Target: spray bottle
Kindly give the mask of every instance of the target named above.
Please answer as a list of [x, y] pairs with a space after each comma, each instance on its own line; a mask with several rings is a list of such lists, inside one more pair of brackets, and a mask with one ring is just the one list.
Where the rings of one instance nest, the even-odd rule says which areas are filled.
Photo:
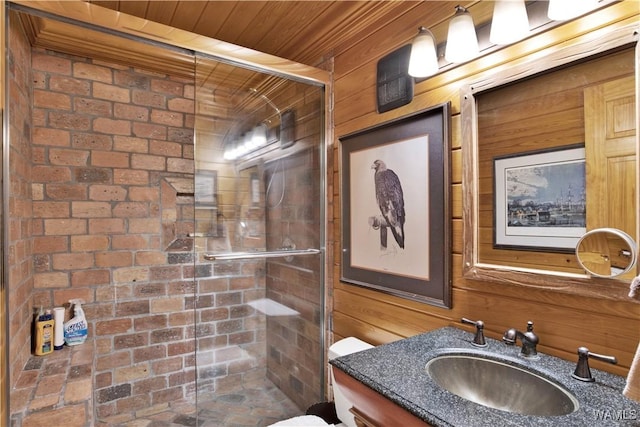
[[68, 321], [64, 323], [64, 339], [67, 345], [70, 346], [81, 344], [86, 341], [88, 329], [87, 322], [81, 304], [85, 302], [81, 299], [72, 299], [68, 302], [74, 307], [74, 316]]

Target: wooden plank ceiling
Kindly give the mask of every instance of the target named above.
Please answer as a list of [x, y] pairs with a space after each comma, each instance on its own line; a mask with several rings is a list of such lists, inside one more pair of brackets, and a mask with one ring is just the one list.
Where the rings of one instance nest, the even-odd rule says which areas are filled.
[[[99, 14], [102, 8], [155, 22], [312, 66], [321, 66], [323, 61], [344, 52], [385, 25], [393, 25], [388, 18], [410, 14], [414, 26], [395, 29], [399, 40], [410, 40], [419, 25], [430, 27], [446, 21], [453, 15], [454, 8], [451, 1], [376, 0], [372, 1], [308, 1], [271, 0], [261, 1], [204, 1], [200, 0], [176, 1], [154, 0], [85, 0], [97, 8], [90, 13]], [[130, 39], [118, 39], [108, 31], [86, 28], [79, 29], [72, 24], [42, 16], [25, 13], [20, 15], [34, 46], [72, 54], [119, 62], [134, 62], [140, 67], [186, 76], [193, 76], [193, 57], [187, 53], [173, 52]], [[474, 1], [465, 1], [467, 6]]]
[[[412, 14], [415, 27], [398, 29], [400, 39], [410, 40], [419, 25], [429, 26], [448, 20], [454, 12], [453, 2], [447, 1], [403, 1], [399, 0], [379, 1], [290, 1], [286, 0], [250, 1], [206, 1], [124, 0], [120, 1], [88, 0], [96, 8], [91, 14], [106, 12], [103, 8], [140, 18], [312, 66], [320, 66], [324, 60], [344, 52], [382, 27], [389, 24], [389, 16]], [[170, 49], [129, 37], [120, 37], [105, 29], [83, 26], [37, 13], [30, 14], [27, 2], [22, 2], [16, 11], [34, 47], [123, 64], [189, 78], [195, 77], [198, 86], [205, 90], [216, 88], [217, 94], [226, 93], [224, 97], [216, 96], [216, 101], [204, 107], [212, 117], [226, 119], [236, 116], [239, 110], [246, 110], [253, 107], [245, 98], [258, 99], [249, 92], [256, 89], [266, 94], [275, 83], [269, 77], [248, 69], [242, 69], [210, 59], [199, 59], [198, 76], [194, 76], [195, 68], [193, 55], [187, 51]]]
[[309, 65], [316, 65], [324, 58], [331, 56], [336, 48], [343, 46], [355, 37], [363, 37], [385, 22], [385, 17], [401, 15], [420, 5], [420, 1], [209, 1], [130, 1], [88, 0], [93, 4], [181, 29]]

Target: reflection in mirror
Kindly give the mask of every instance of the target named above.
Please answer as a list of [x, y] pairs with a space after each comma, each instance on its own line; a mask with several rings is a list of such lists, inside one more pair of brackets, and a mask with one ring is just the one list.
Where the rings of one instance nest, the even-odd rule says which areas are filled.
[[629, 272], [635, 264], [637, 256], [637, 246], [634, 240], [626, 233], [620, 230], [612, 228], [602, 228], [592, 230], [584, 234], [578, 242], [576, 249], [576, 255], [579, 263], [590, 275], [598, 277], [614, 277], [622, 275]]
[[[585, 295], [595, 294], [614, 299], [627, 298], [621, 288], [612, 285], [628, 282], [625, 274], [600, 276], [586, 275], [575, 254], [576, 243], [584, 233], [597, 228], [616, 228], [638, 240], [638, 136], [636, 131], [638, 88], [637, 81], [640, 52], [633, 26], [624, 24], [612, 30], [599, 39], [585, 40], [547, 51], [535, 61], [517, 60], [505, 67], [479, 75], [463, 89], [461, 100], [461, 126], [463, 151], [463, 217], [464, 235], [463, 262], [465, 278], [510, 284], [564, 289]], [[581, 149], [581, 158], [560, 161], [557, 157], [571, 149]], [[582, 177], [578, 177], [578, 168], [571, 167], [571, 162], [583, 162]], [[638, 273], [632, 265], [628, 274]], [[577, 234], [571, 227], [583, 227]], [[564, 236], [573, 241], [560, 241]]]
[[[486, 263], [581, 274], [582, 270], [573, 256], [577, 241], [583, 233], [593, 228], [614, 227], [635, 234], [635, 149], [633, 103], [634, 86], [634, 49], [626, 49], [477, 94], [478, 156], [480, 194], [489, 202], [479, 205], [479, 260]], [[564, 153], [575, 151], [580, 146], [580, 158], [565, 158]], [[501, 244], [502, 240], [514, 243]], [[498, 168], [504, 162], [507, 166]]]

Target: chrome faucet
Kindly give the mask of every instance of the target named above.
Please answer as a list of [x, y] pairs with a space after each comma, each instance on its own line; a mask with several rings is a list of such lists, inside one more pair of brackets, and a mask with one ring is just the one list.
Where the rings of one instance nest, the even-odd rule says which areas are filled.
[[483, 347], [487, 346], [483, 332], [484, 327], [484, 323], [482, 320], [474, 321], [470, 320], [466, 318], [462, 318], [460, 322], [473, 325], [476, 327], [476, 332], [473, 340], [472, 345], [479, 347]]
[[591, 382], [595, 381], [591, 374], [588, 359], [591, 358], [605, 362], [613, 364], [617, 364], [617, 359], [613, 356], [609, 356], [593, 353], [592, 353], [585, 347], [578, 347], [578, 360], [577, 365], [572, 377], [578, 380], [587, 382]]
[[528, 320], [527, 327], [527, 332], [523, 333], [520, 331], [513, 328], [506, 331], [503, 336], [503, 341], [508, 345], [515, 345], [518, 338], [521, 340], [522, 346], [521, 355], [525, 357], [532, 357], [537, 356], [537, 345], [539, 342], [539, 338], [533, 331], [533, 322]]

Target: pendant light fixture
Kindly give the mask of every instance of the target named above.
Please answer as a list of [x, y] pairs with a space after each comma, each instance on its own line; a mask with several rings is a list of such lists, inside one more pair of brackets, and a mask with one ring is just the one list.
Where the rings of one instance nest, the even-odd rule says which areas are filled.
[[549, 0], [548, 11], [548, 15], [549, 19], [559, 21], [572, 19], [594, 9], [597, 4], [597, 0]]
[[445, 58], [448, 62], [457, 63], [465, 62], [475, 57], [479, 54], [478, 40], [472, 16], [465, 8], [458, 5], [456, 8], [456, 12], [449, 24], [445, 54]]
[[520, 40], [528, 34], [530, 29], [526, 8], [524, 0], [499, 0], [494, 3], [493, 18], [491, 23], [490, 36], [490, 42], [497, 45], [506, 45]]
[[431, 32], [424, 27], [419, 27], [418, 34], [414, 39], [412, 43], [411, 52], [409, 61], [408, 72], [409, 75], [417, 78], [422, 78], [430, 76], [437, 73], [439, 67], [437, 55], [435, 38]]

